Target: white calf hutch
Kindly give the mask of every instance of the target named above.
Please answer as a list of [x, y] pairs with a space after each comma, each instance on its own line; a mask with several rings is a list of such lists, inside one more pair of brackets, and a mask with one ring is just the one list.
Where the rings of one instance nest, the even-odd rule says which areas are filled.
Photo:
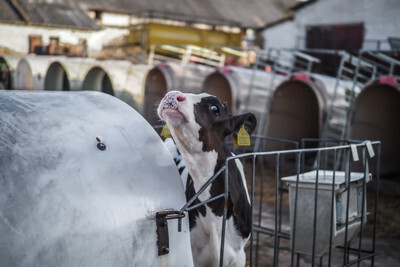
[[[181, 232], [177, 231], [178, 220], [168, 220], [169, 243], [164, 240], [159, 251], [157, 244], [157, 234], [156, 213], [171, 210], [179, 210], [186, 202], [182, 183], [172, 158], [160, 139], [148, 123], [134, 110], [120, 100], [100, 92], [4, 92], [0, 93], [1, 134], [0, 139], [0, 168], [2, 172], [0, 180], [0, 257], [2, 266], [192, 266], [188, 223], [186, 217], [182, 219]], [[164, 223], [158, 233], [165, 232]]]

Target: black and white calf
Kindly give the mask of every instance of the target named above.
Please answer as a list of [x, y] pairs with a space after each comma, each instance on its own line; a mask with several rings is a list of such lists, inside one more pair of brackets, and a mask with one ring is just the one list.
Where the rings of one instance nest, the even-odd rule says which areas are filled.
[[[238, 116], [231, 116], [223, 103], [217, 98], [208, 94], [186, 94], [176, 91], [170, 91], [163, 98], [158, 108], [158, 116], [167, 123], [177, 147], [188, 169], [188, 173], [186, 181], [186, 196], [189, 200], [225, 163], [225, 159], [232, 154], [224, 143], [225, 137], [231, 134], [236, 134], [243, 124], [250, 135], [256, 126], [256, 117], [250, 113]], [[224, 257], [224, 266], [245, 266], [245, 256], [244, 247], [249, 237], [251, 229], [251, 208], [242, 165], [238, 159], [229, 163], [229, 192]], [[222, 198], [189, 212], [189, 216], [192, 252], [195, 266], [218, 266], [221, 240], [222, 220], [224, 205], [224, 199]], [[224, 174], [222, 173], [199, 197], [197, 202], [206, 200], [224, 192]]]

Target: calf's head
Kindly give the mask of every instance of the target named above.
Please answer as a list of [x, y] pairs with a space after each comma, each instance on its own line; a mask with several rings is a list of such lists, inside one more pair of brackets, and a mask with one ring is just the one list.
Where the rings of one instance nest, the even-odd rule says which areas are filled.
[[242, 125], [250, 135], [256, 127], [256, 117], [251, 113], [235, 116], [230, 115], [226, 107], [217, 97], [204, 93], [196, 95], [192, 94], [182, 93], [178, 91], [169, 91], [160, 102], [157, 112], [160, 118], [166, 122], [179, 149], [184, 149], [188, 152], [196, 153], [201, 151], [206, 152], [213, 150], [217, 152], [221, 151], [224, 145], [224, 140], [227, 135], [232, 134], [236, 135]]

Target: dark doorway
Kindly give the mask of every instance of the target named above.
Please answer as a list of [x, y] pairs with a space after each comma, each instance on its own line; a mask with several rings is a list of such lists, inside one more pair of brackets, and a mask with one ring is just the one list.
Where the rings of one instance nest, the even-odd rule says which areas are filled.
[[65, 91], [69, 91], [70, 89], [68, 77], [66, 72], [62, 65], [58, 62], [53, 62], [49, 67], [46, 74], [45, 81], [44, 89], [46, 90]]
[[1, 57], [0, 58], [0, 90], [9, 89], [11, 89], [12, 88], [11, 83], [11, 73], [9, 69], [9, 67], [5, 59]]
[[103, 92], [114, 96], [114, 90], [112, 84], [112, 82], [108, 74], [100, 67], [93, 67], [88, 73], [83, 81], [82, 90], [93, 90]]
[[381, 174], [385, 175], [388, 174], [400, 174], [400, 126], [399, 122], [400, 112], [400, 85], [396, 85], [373, 83], [365, 88], [355, 100], [351, 114], [351, 119], [349, 129], [348, 137], [352, 139], [361, 140], [377, 140], [381, 141]]

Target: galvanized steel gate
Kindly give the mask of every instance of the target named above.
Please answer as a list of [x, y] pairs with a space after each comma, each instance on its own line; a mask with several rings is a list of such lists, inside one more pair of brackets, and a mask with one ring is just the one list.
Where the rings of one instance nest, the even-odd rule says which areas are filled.
[[[225, 165], [177, 212], [178, 216], [222, 197], [228, 202], [228, 162], [238, 159], [244, 163], [252, 209], [252, 223], [251, 236], [247, 248], [247, 266], [298, 266], [302, 265], [339, 266], [374, 266], [374, 258], [378, 255], [375, 248], [380, 162], [380, 142], [346, 140], [347, 145], [329, 146], [339, 141], [332, 140], [304, 140], [303, 145], [314, 141], [317, 148], [299, 148], [296, 142], [274, 138], [253, 136], [261, 141], [260, 151], [267, 143], [277, 142], [281, 143], [282, 150], [267, 152], [249, 152], [253, 148], [233, 148], [241, 154], [227, 158]], [[206, 201], [193, 205], [194, 201], [222, 172], [225, 176], [225, 192]], [[227, 212], [225, 208], [222, 223], [222, 234], [220, 266], [223, 266], [223, 260], [226, 217]], [[343, 160], [337, 161], [338, 155], [343, 155]], [[272, 190], [265, 190], [267, 186], [272, 186]], [[372, 194], [367, 196], [367, 191]]]
[[[348, 145], [329, 146], [339, 141], [323, 140], [305, 140], [305, 143], [310, 141], [317, 142], [318, 148], [283, 150], [279, 151], [246, 153], [232, 157], [226, 160], [241, 159], [247, 166], [247, 176], [253, 211], [253, 225], [249, 248], [249, 256], [248, 265], [253, 266], [298, 266], [306, 264], [325, 266], [351, 266], [363, 262], [363, 266], [374, 266], [374, 259], [376, 255], [375, 244], [380, 166], [380, 142], [361, 141], [347, 141]], [[263, 188], [269, 184], [274, 184], [273, 194], [273, 204], [264, 201]], [[265, 205], [269, 207], [273, 219], [265, 219]], [[263, 261], [263, 254], [270, 253], [273, 251], [272, 261]], [[367, 185], [370, 181], [369, 191], [375, 194], [367, 197]], [[274, 245], [270, 247], [263, 246], [262, 240]], [[339, 155], [343, 155], [343, 159], [338, 163], [337, 159]], [[264, 138], [263, 142], [270, 142], [272, 139]], [[288, 208], [290, 214], [285, 216]], [[285, 142], [286, 147], [291, 142]], [[285, 197], [288, 203], [284, 204]], [[366, 224], [368, 231], [364, 230]], [[331, 161], [332, 156], [335, 160]]]

